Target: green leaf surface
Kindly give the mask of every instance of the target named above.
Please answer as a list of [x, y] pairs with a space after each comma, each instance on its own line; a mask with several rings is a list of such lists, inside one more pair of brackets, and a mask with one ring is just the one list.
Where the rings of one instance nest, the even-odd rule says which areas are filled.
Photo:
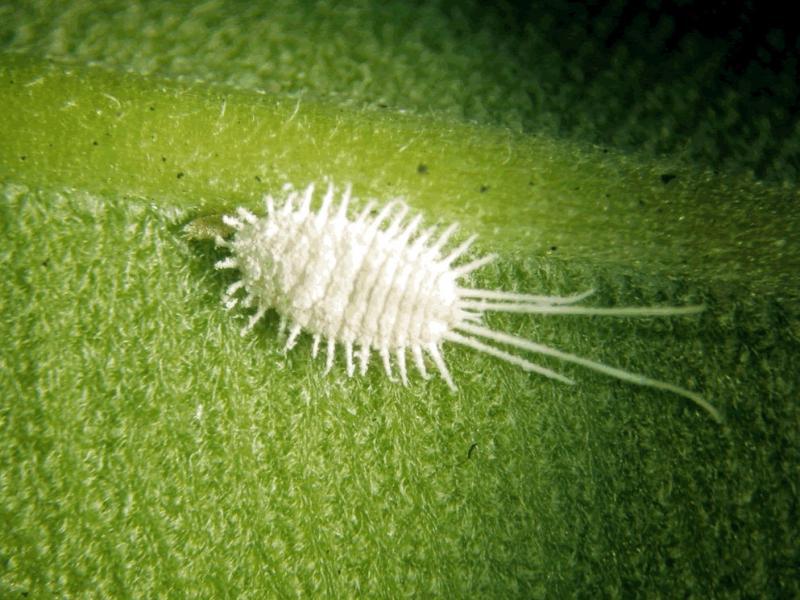
[[[3, 7], [0, 63], [0, 269], [0, 597], [443, 597], [798, 596], [797, 483], [800, 475], [797, 270], [800, 266], [797, 187], [716, 168], [712, 161], [690, 166], [679, 153], [659, 157], [535, 131], [533, 111], [515, 40], [541, 49], [545, 21], [508, 35], [496, 13], [446, 5], [343, 8], [333, 4], [279, 3], [262, 8], [226, 3], [73, 3]], [[551, 381], [463, 348], [444, 347], [459, 390], [453, 394], [439, 377], [393, 384], [374, 363], [366, 376], [347, 379], [342, 358], [326, 377], [306, 335], [284, 356], [274, 313], [241, 338], [244, 313], [224, 311], [219, 297], [236, 275], [213, 269], [223, 252], [187, 234], [185, 226], [243, 205], [260, 212], [262, 194], [327, 178], [352, 185], [359, 199], [402, 197], [430, 223], [455, 221], [480, 236], [478, 252], [499, 252], [499, 259], [474, 275], [482, 287], [557, 295], [597, 288], [591, 306], [708, 305], [702, 315], [655, 319], [506, 315], [489, 317], [491, 327], [699, 391], [725, 415], [721, 426], [687, 400], [542, 358], [542, 363], [578, 381], [574, 387]], [[570, 70], [548, 53], [536, 72], [543, 83]], [[582, 132], [603, 118], [584, 114]]]

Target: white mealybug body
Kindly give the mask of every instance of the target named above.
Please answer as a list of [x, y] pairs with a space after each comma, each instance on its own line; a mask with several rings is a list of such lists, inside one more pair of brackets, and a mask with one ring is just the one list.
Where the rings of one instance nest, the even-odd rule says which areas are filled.
[[236, 295], [243, 290], [242, 306], [256, 308], [241, 334], [245, 335], [270, 308], [281, 316], [281, 334], [288, 326], [287, 351], [293, 347], [302, 330], [313, 335], [312, 356], [317, 357], [321, 341], [326, 343], [326, 373], [332, 368], [337, 344], [343, 346], [348, 377], [354, 375], [356, 364], [364, 375], [372, 350], [376, 350], [390, 379], [394, 357], [402, 384], [408, 384], [406, 360], [408, 352], [421, 376], [428, 379], [424, 354], [429, 356], [449, 387], [456, 388], [441, 353], [443, 342], [458, 343], [561, 382], [574, 383], [569, 378], [481, 340], [485, 340], [571, 362], [638, 385], [669, 391], [693, 400], [719, 421], [718, 411], [695, 392], [568, 353], [482, 326], [484, 311], [625, 316], [667, 316], [693, 314], [703, 311], [703, 306], [663, 307], [597, 308], [579, 305], [593, 290], [567, 297], [533, 295], [463, 287], [458, 281], [496, 258], [491, 254], [459, 265], [457, 260], [467, 252], [475, 235], [448, 252], [442, 251], [456, 227], [452, 224], [434, 239], [435, 226], [418, 233], [420, 215], [405, 222], [408, 206], [396, 200], [383, 206], [374, 218], [370, 216], [374, 203], [368, 203], [355, 220], [348, 219], [349, 185], [338, 206], [334, 207], [334, 187], [330, 184], [319, 209], [312, 212], [313, 183], [301, 192], [290, 190], [282, 206], [276, 207], [272, 196], [265, 197], [267, 215], [261, 219], [241, 207], [235, 216], [222, 217], [235, 233], [228, 241], [216, 235], [217, 245], [227, 248], [232, 254], [215, 265], [220, 269], [235, 268], [241, 272], [241, 279], [228, 287], [222, 300], [228, 310], [241, 301]]

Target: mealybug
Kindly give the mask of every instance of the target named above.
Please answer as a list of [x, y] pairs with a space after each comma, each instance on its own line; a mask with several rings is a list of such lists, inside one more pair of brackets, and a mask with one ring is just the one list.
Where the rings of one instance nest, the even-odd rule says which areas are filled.
[[[572, 379], [487, 342], [544, 355], [580, 365], [627, 382], [675, 393], [695, 402], [719, 421], [719, 412], [698, 394], [685, 388], [639, 375], [483, 326], [482, 315], [488, 311], [568, 315], [641, 316], [674, 316], [700, 313], [704, 306], [596, 308], [579, 305], [593, 290], [570, 296], [542, 296], [460, 286], [459, 280], [493, 260], [495, 255], [484, 256], [463, 264], [457, 264], [477, 236], [473, 236], [448, 252], [442, 252], [456, 225], [449, 226], [433, 240], [436, 226], [417, 233], [422, 218], [418, 215], [406, 222], [408, 207], [398, 200], [387, 203], [371, 218], [372, 201], [351, 221], [347, 213], [352, 188], [347, 186], [338, 207], [334, 207], [334, 187], [330, 184], [317, 212], [311, 210], [314, 184], [299, 192], [288, 188], [284, 203], [277, 208], [272, 196], [265, 197], [267, 216], [259, 218], [243, 208], [222, 220], [235, 231], [231, 239], [215, 236], [217, 245], [228, 249], [231, 255], [215, 264], [218, 269], [239, 269], [242, 278], [228, 287], [222, 299], [227, 310], [239, 303], [256, 309], [241, 332], [245, 335], [269, 309], [275, 309], [281, 318], [280, 334], [289, 329], [285, 349], [290, 350], [303, 330], [313, 335], [312, 356], [316, 357], [323, 341], [327, 348], [325, 374], [332, 368], [337, 344], [343, 347], [348, 377], [354, 374], [357, 359], [361, 373], [365, 374], [373, 348], [378, 352], [388, 377], [392, 378], [392, 356], [403, 384], [407, 385], [407, 351], [422, 377], [428, 379], [424, 354], [428, 355], [450, 388], [456, 388], [440, 351], [444, 342], [461, 344], [536, 373], [572, 385]], [[236, 297], [241, 289], [245, 297]]]

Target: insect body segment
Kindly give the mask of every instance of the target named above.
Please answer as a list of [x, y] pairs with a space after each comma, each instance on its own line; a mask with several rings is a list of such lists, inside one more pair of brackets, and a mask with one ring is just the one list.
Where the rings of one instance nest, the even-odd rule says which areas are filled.
[[571, 379], [486, 341], [578, 364], [634, 384], [670, 391], [694, 401], [719, 420], [718, 412], [696, 393], [677, 386], [638, 375], [485, 327], [481, 318], [486, 311], [623, 316], [664, 316], [694, 314], [703, 310], [702, 306], [672, 307], [593, 308], [579, 305], [592, 291], [566, 297], [533, 295], [471, 288], [460, 284], [461, 279], [495, 259], [492, 254], [458, 265], [476, 237], [472, 236], [449, 252], [443, 251], [456, 226], [452, 225], [436, 236], [435, 226], [418, 233], [421, 216], [406, 221], [408, 207], [398, 200], [384, 205], [374, 217], [370, 217], [371, 203], [352, 221], [346, 215], [352, 190], [347, 186], [338, 205], [334, 207], [334, 187], [330, 184], [317, 212], [311, 210], [314, 184], [301, 191], [290, 190], [282, 206], [276, 208], [272, 195], [265, 198], [267, 214], [263, 219], [240, 207], [235, 215], [222, 218], [236, 233], [229, 241], [217, 235], [216, 242], [232, 254], [215, 265], [218, 269], [236, 268], [242, 278], [228, 287], [222, 301], [228, 310], [239, 304], [256, 309], [241, 332], [244, 336], [271, 307], [281, 315], [281, 333], [288, 328], [286, 351], [292, 348], [302, 330], [313, 335], [312, 354], [315, 358], [324, 339], [326, 354], [326, 373], [332, 368], [337, 344], [343, 346], [348, 377], [354, 374], [357, 360], [360, 372], [365, 374], [372, 351], [376, 350], [390, 379], [394, 361], [403, 385], [408, 384], [407, 352], [422, 378], [428, 378], [425, 362], [426, 354], [452, 390], [457, 388], [440, 352], [444, 341], [458, 343], [561, 382], [572, 384]]

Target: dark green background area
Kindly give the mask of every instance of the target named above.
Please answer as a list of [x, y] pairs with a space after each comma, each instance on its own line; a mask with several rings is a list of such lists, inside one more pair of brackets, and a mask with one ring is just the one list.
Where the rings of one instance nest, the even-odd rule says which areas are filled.
[[[461, 2], [220, 2], [84, 2], [0, 3], [0, 266], [0, 597], [440, 597], [799, 596], [798, 484], [800, 480], [798, 216], [797, 34], [784, 16], [742, 3], [719, 8], [697, 3], [492, 4]], [[572, 367], [546, 362], [579, 382], [570, 388], [459, 348], [444, 347], [460, 390], [453, 395], [439, 378], [400, 387], [373, 365], [367, 376], [347, 380], [341, 363], [325, 378], [306, 337], [285, 357], [275, 336], [277, 316], [269, 316], [245, 339], [237, 335], [244, 316], [221, 309], [219, 296], [235, 275], [212, 269], [222, 252], [185, 234], [185, 223], [243, 204], [259, 211], [262, 193], [326, 178], [352, 183], [359, 198], [402, 196], [430, 222], [455, 220], [481, 235], [478, 251], [501, 254], [475, 277], [483, 287], [565, 294], [595, 287], [592, 306], [707, 303], [700, 317], [632, 320], [490, 316], [493, 327], [702, 392], [726, 417], [722, 426], [684, 399], [623, 384]]]
[[800, 154], [798, 110], [798, 29], [790, 15], [746, 1], [720, 3], [688, 2], [495, 2], [446, 1], [430, 2], [276, 2], [122, 3], [110, 1], [5, 3], [0, 9], [0, 35], [5, 49], [30, 55], [60, 57], [146, 74], [214, 82], [276, 94], [320, 98], [340, 106], [402, 109], [422, 114], [445, 115], [532, 133], [574, 137], [585, 142], [633, 150], [651, 156], [666, 153], [713, 168], [748, 173], [777, 182], [796, 181]]

